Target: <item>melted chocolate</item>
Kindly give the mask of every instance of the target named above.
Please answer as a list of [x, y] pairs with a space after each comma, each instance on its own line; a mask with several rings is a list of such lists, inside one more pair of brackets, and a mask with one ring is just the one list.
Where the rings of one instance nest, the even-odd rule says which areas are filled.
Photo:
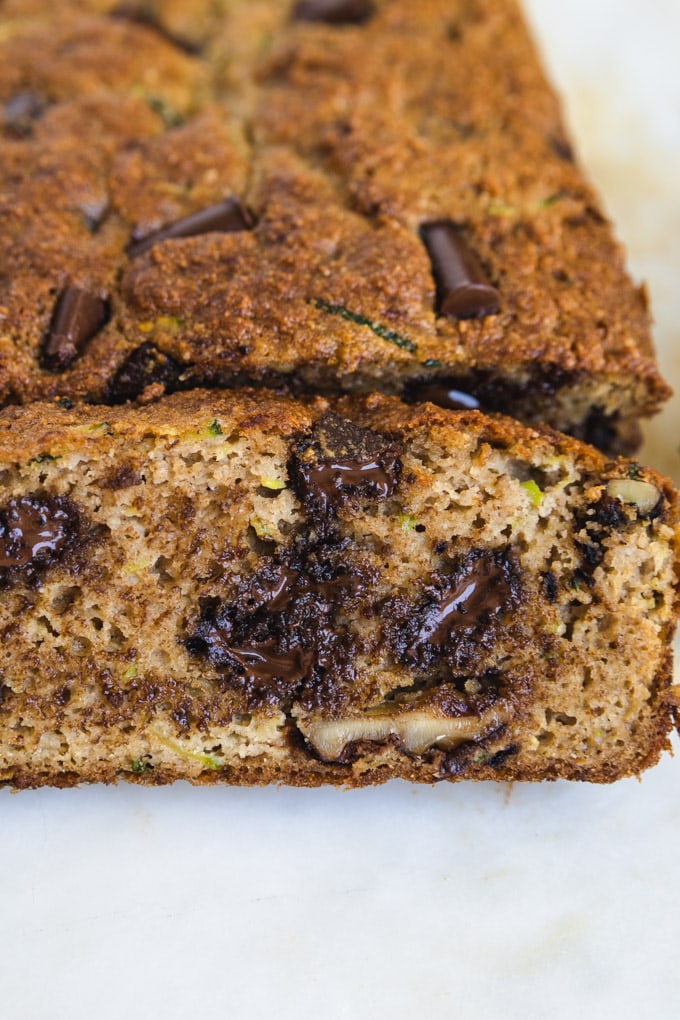
[[302, 0], [294, 7], [293, 18], [300, 21], [321, 22], [329, 24], [363, 24], [374, 14], [374, 4], [368, 0]]
[[277, 680], [287, 685], [296, 684], [309, 676], [313, 665], [313, 654], [298, 647], [284, 653], [277, 649], [274, 641], [265, 643], [240, 646], [232, 646], [227, 649], [227, 656], [235, 661], [245, 678], [258, 682], [268, 683]]
[[150, 342], [145, 342], [133, 350], [122, 363], [108, 387], [107, 400], [112, 403], [119, 403], [136, 399], [150, 384], [161, 384], [167, 393], [178, 388], [185, 367], [170, 356], [160, 351]]
[[365, 572], [358, 567], [350, 573], [343, 558], [344, 546], [334, 544], [334, 536], [327, 531], [321, 541], [308, 546], [299, 540], [289, 549], [268, 563], [255, 576], [241, 583], [226, 602], [214, 597], [200, 601], [201, 617], [184, 643], [190, 651], [206, 656], [222, 674], [224, 682], [244, 692], [250, 707], [264, 703], [277, 704], [293, 695], [308, 704], [318, 697], [327, 707], [353, 670], [354, 640], [336, 618], [363, 595], [370, 582]]
[[79, 515], [73, 504], [67, 498], [34, 494], [11, 500], [0, 510], [0, 576], [3, 580], [17, 572], [22, 572], [30, 581], [37, 570], [61, 559], [72, 545], [78, 529]]
[[107, 322], [109, 317], [109, 306], [107, 301], [98, 295], [70, 285], [61, 292], [56, 302], [48, 331], [43, 341], [42, 360], [44, 367], [54, 371], [62, 371], [68, 367], [82, 351], [87, 344]]
[[336, 601], [349, 595], [356, 597], [363, 594], [365, 590], [365, 582], [361, 575], [341, 573], [334, 577], [320, 580], [308, 579], [307, 584], [310, 591], [329, 601]]
[[477, 256], [465, 243], [457, 226], [450, 221], [441, 220], [424, 224], [421, 228], [421, 236], [429, 254], [437, 288], [437, 311], [439, 315], [461, 319], [481, 317], [498, 313], [500, 309], [500, 293], [490, 282]]
[[296, 583], [299, 577], [299, 571], [292, 569], [285, 565], [281, 566], [269, 576], [266, 574], [257, 576], [251, 588], [251, 597], [255, 610], [266, 606], [267, 612], [278, 612], [287, 608], [295, 596]]
[[447, 592], [442, 593], [437, 602], [427, 608], [419, 624], [415, 639], [406, 650], [406, 656], [411, 659], [416, 657], [418, 647], [426, 643], [438, 649], [454, 639], [457, 631], [474, 629], [483, 621], [503, 608], [509, 599], [510, 591], [503, 569], [492, 560], [482, 557], [474, 561], [469, 571]]
[[387, 437], [373, 430], [360, 427], [329, 412], [316, 425], [310, 436], [301, 441], [289, 464], [289, 473], [294, 490], [305, 507], [316, 515], [332, 512], [351, 496], [368, 500], [383, 500], [392, 495], [396, 488], [401, 470], [398, 445]]
[[396, 661], [422, 672], [420, 680], [428, 685], [441, 682], [443, 667], [447, 673], [467, 677], [479, 677], [480, 657], [493, 648], [498, 638], [499, 629], [504, 623], [502, 614], [518, 604], [521, 592], [517, 568], [508, 549], [476, 550], [455, 559], [448, 571], [436, 570], [422, 596], [414, 601], [398, 595], [387, 599], [381, 610], [383, 644], [390, 649]]
[[212, 232], [237, 232], [249, 230], [254, 226], [254, 219], [237, 198], [231, 197], [224, 201], [169, 224], [141, 238], [133, 237], [127, 249], [128, 256], [133, 259], [144, 253], [161, 241], [190, 237]]
[[299, 478], [302, 482], [306, 495], [322, 505], [327, 506], [338, 501], [344, 493], [361, 488], [363, 492], [376, 499], [385, 499], [393, 493], [397, 482], [378, 461], [373, 460], [367, 461], [347, 460], [315, 465], [299, 464]]

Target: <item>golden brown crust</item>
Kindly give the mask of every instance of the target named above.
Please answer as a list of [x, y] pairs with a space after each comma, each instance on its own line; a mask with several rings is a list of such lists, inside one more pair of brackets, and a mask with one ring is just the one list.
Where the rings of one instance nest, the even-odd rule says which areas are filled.
[[[59, 396], [107, 402], [194, 385], [287, 378], [312, 389], [381, 389], [396, 393], [423, 378], [453, 378], [489, 408], [597, 436], [598, 422], [651, 414], [669, 393], [655, 367], [644, 294], [633, 287], [596, 198], [571, 158], [555, 98], [547, 86], [514, 0], [380, 2], [366, 24], [337, 26], [292, 21], [288, 2], [239, 2], [219, 11], [210, 4], [162, 3], [121, 5], [101, 0], [58, 5], [15, 0], [3, 6], [0, 28], [0, 98], [6, 105], [0, 222], [6, 265], [1, 288], [0, 398], [4, 403]], [[423, 222], [454, 220], [502, 297], [499, 313], [464, 322], [437, 315], [432, 265], [418, 232]], [[69, 284], [109, 298], [111, 319], [66, 368], [40, 367], [40, 352], [59, 291]], [[235, 195], [255, 214], [255, 229], [166, 241], [130, 260], [128, 241]], [[141, 373], [121, 386], [120, 367], [145, 343], [163, 354], [165, 369]], [[16, 98], [28, 96], [28, 113], [16, 121]]]

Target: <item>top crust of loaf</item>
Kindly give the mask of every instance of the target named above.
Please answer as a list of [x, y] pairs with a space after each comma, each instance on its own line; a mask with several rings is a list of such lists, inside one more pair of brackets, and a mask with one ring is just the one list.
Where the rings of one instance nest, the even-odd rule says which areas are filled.
[[[198, 390], [173, 394], [163, 400], [132, 408], [125, 406], [102, 407], [79, 404], [67, 407], [59, 403], [34, 402], [28, 405], [7, 407], [0, 412], [0, 463], [25, 462], [49, 452], [95, 448], [99, 438], [109, 430], [130, 442], [131, 448], [147, 435], [168, 437], [181, 436], [194, 429], [200, 430], [214, 417], [235, 430], [263, 430], [287, 437], [309, 429], [313, 421], [331, 407], [351, 417], [360, 410], [362, 419], [383, 432], [413, 433], [418, 430], [445, 429], [448, 441], [456, 446], [456, 433], [473, 427], [483, 441], [510, 447], [519, 454], [523, 451], [530, 457], [550, 449], [561, 455], [577, 458], [582, 471], [609, 472], [614, 464], [628, 465], [626, 460], [613, 461], [595, 448], [544, 425], [529, 427], [503, 415], [486, 415], [476, 410], [453, 413], [433, 404], [409, 404], [378, 394], [356, 397], [348, 396], [335, 399], [317, 396], [294, 400], [270, 390], [244, 388], [230, 391]], [[658, 485], [672, 503], [675, 498], [671, 483], [651, 468], [644, 468], [645, 478]]]
[[[653, 412], [668, 393], [654, 363], [644, 289], [636, 290], [625, 275], [622, 256], [596, 198], [572, 159], [555, 97], [547, 85], [514, 0], [393, 0], [368, 5], [368, 15], [344, 25], [296, 17], [292, 2], [234, 2], [218, 13], [211, 3], [116, 4], [102, 0], [55, 5], [37, 0], [13, 0], [2, 7], [0, 102], [5, 103], [0, 224], [6, 267], [0, 287], [0, 401], [11, 402], [65, 396], [112, 402], [203, 384], [292, 380], [311, 389], [381, 389], [393, 393], [433, 377], [457, 381], [487, 408], [582, 431], [592, 419], [632, 418]], [[421, 228], [443, 221], [449, 223], [499, 295], [499, 311], [464, 319], [436, 314], [441, 297]], [[59, 296], [68, 287], [94, 296], [106, 305], [93, 336], [87, 328], [58, 356], [45, 350]], [[153, 233], [233, 197], [240, 204], [233, 230], [164, 239], [144, 247]]]

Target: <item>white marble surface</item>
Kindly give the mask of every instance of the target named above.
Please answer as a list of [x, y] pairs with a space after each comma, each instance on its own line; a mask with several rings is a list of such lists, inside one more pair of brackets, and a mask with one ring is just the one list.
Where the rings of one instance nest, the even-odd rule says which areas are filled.
[[[170, 788], [152, 791], [130, 788], [0, 793], [0, 1015], [8, 1020], [214, 1017], [287, 1018], [422, 1018], [430, 1020], [562, 1020], [579, 1011], [590, 1020], [672, 1016], [677, 1008], [677, 962], [680, 934], [677, 850], [680, 833], [679, 762], [669, 758], [642, 779], [604, 788], [564, 784], [507, 788], [489, 784], [413, 789], [401, 784], [360, 792]], [[657, 341], [665, 371], [680, 389], [680, 123], [680, 4], [675, 0], [529, 0], [528, 5], [581, 150], [629, 249], [634, 273], [649, 280], [657, 319]], [[680, 479], [680, 408], [676, 400], [648, 432], [647, 458]]]

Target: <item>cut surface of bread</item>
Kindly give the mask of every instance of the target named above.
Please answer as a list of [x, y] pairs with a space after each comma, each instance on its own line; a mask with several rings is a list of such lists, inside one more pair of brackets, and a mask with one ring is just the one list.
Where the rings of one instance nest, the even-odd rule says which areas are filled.
[[642, 771], [667, 748], [675, 708], [670, 651], [676, 608], [678, 522], [675, 495], [664, 479], [630, 461], [612, 461], [574, 440], [474, 411], [459, 413], [378, 396], [296, 401], [260, 391], [197, 392], [173, 395], [146, 408], [61, 408], [45, 404], [5, 410], [0, 417], [0, 782], [18, 787], [98, 781], [330, 784], [362, 785], [399, 777], [411, 780], [572, 778], [606, 782]]
[[529, 422], [542, 421], [611, 449], [635, 444], [637, 418], [653, 413], [669, 393], [655, 366], [644, 290], [632, 286], [611, 230], [567, 143], [558, 107], [514, 0], [391, 0], [301, 3], [272, 0], [116, 2], [110, 0], [6, 0], [0, 13], [0, 236], [4, 251], [0, 290], [0, 403], [59, 397], [114, 403], [200, 386], [231, 386], [247, 381], [323, 392], [376, 390], [507, 413]]

